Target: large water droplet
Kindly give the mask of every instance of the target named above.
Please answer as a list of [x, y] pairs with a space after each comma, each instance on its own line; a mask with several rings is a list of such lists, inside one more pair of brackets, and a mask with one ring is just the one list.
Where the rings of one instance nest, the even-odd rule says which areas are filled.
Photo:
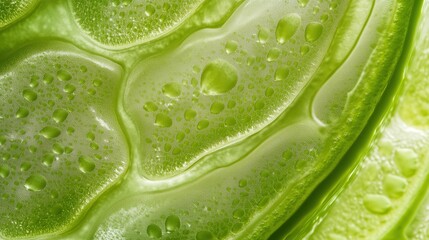
[[305, 37], [306, 41], [311, 42], [317, 41], [321, 35], [323, 31], [323, 26], [321, 23], [315, 22], [311, 22], [306, 26], [305, 33]]
[[226, 93], [236, 86], [238, 80], [238, 76], [236, 68], [231, 64], [223, 60], [219, 59], [207, 64], [203, 70], [201, 78], [201, 87], [203, 94], [208, 95], [220, 95]]
[[278, 60], [281, 54], [281, 50], [277, 48], [274, 48], [270, 49], [267, 55], [267, 60], [268, 62], [272, 62]]
[[172, 232], [178, 230], [180, 227], [180, 219], [179, 217], [174, 215], [169, 215], [171, 216], [168, 216], [165, 222], [165, 228], [167, 232]]
[[56, 109], [53, 113], [52, 119], [56, 122], [59, 123], [65, 121], [68, 116], [69, 112], [67, 110], [61, 109]]
[[197, 114], [198, 113], [194, 110], [192, 109], [189, 109], [185, 110], [184, 116], [187, 121], [189, 121], [195, 118]]
[[155, 122], [155, 126], [161, 127], [165, 127], [164, 128], [172, 126], [172, 120], [168, 115], [161, 113], [160, 113], [156, 115]]
[[153, 112], [157, 110], [158, 108], [156, 104], [152, 102], [147, 102], [143, 107], [145, 111], [149, 112]]
[[263, 44], [266, 43], [269, 37], [270, 32], [269, 31], [267, 28], [263, 28], [263, 27], [259, 30], [258, 35], [258, 41]]
[[39, 133], [44, 137], [47, 139], [50, 139], [58, 137], [61, 133], [61, 132], [58, 128], [50, 126], [46, 126], [48, 127], [44, 127]]
[[384, 214], [390, 211], [392, 207], [392, 205], [391, 200], [387, 197], [383, 195], [375, 194], [367, 194], [364, 198], [364, 202], [363, 200], [364, 205], [370, 212], [378, 214]]
[[43, 156], [42, 162], [44, 165], [49, 167], [52, 166], [53, 163], [55, 159], [54, 155], [50, 154], [46, 154], [48, 155]]
[[154, 224], [150, 224], [147, 228], [147, 235], [151, 238], [161, 238], [162, 236], [162, 231], [160, 227]]
[[287, 41], [294, 36], [301, 24], [301, 16], [295, 13], [292, 13], [279, 20], [279, 21], [276, 28], [276, 39], [279, 44], [283, 44]]
[[197, 127], [198, 130], [202, 130], [208, 127], [209, 125], [209, 121], [205, 119], [200, 121], [199, 120]]
[[152, 16], [155, 12], [156, 10], [154, 6], [150, 4], [148, 4], [145, 9], [145, 15], [148, 16]]
[[46, 178], [43, 176], [39, 174], [34, 174], [27, 178], [24, 185], [27, 190], [32, 191], [40, 191], [46, 187], [47, 183]]
[[408, 183], [406, 179], [402, 177], [390, 174], [388, 174], [384, 179], [383, 183], [383, 187], [385, 192], [389, 197], [394, 198], [398, 198], [402, 196], [405, 192]]
[[180, 96], [181, 92], [181, 88], [180, 84], [176, 83], [168, 83], [163, 86], [162, 91], [165, 96], [172, 98], [176, 98]]
[[88, 173], [93, 171], [95, 168], [95, 164], [93, 160], [89, 157], [85, 156], [82, 156], [78, 158], [79, 168], [83, 173]]
[[394, 160], [397, 166], [402, 174], [407, 177], [410, 177], [414, 175], [418, 168], [419, 157], [418, 156], [414, 151], [410, 149], [401, 148], [397, 150], [396, 149], [394, 156]]
[[225, 44], [225, 50], [227, 54], [230, 54], [236, 51], [238, 47], [238, 43], [236, 41], [230, 40]]
[[37, 98], [37, 94], [33, 91], [29, 89], [25, 89], [27, 90], [23, 90], [22, 95], [27, 101], [32, 102], [36, 100]]

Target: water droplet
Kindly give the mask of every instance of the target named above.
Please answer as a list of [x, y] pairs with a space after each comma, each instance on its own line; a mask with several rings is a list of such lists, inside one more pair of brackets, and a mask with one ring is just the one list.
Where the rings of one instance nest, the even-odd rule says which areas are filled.
[[201, 231], [196, 234], [196, 240], [216, 240], [216, 238], [211, 232], [207, 231]]
[[35, 75], [36, 76], [32, 76], [30, 82], [29, 86], [32, 88], [34, 88], [38, 86], [39, 84], [38, 80], [39, 78], [39, 77]]
[[32, 164], [28, 162], [23, 162], [20, 167], [20, 171], [24, 172], [29, 170], [32, 166]]
[[46, 178], [43, 176], [39, 174], [34, 174], [27, 178], [24, 185], [27, 190], [32, 191], [40, 191], [46, 187], [47, 183]]
[[57, 73], [57, 78], [61, 81], [68, 81], [72, 79], [72, 75], [67, 71], [65, 70], [59, 70]]
[[232, 117], [227, 117], [225, 121], [225, 126], [230, 127], [228, 126], [232, 126], [236, 124], [236, 119]]
[[279, 20], [279, 21], [276, 28], [276, 39], [279, 44], [283, 44], [287, 41], [294, 36], [301, 24], [301, 16], [295, 13], [292, 13]]
[[74, 92], [76, 89], [76, 87], [74, 85], [70, 84], [66, 84], [63, 89], [63, 91], [70, 94]]
[[86, 135], [87, 139], [91, 141], [94, 141], [95, 139], [95, 134], [92, 132], [88, 132]]
[[367, 194], [364, 198], [363, 202], [365, 207], [371, 212], [373, 213], [380, 214], [384, 214], [390, 211], [392, 207], [392, 205], [391, 200], [387, 197], [383, 195], [375, 194]]
[[55, 159], [54, 155], [50, 154], [46, 154], [48, 155], [44, 155], [42, 161], [43, 164], [48, 167], [52, 166], [53, 163]]
[[201, 87], [203, 94], [208, 95], [220, 95], [225, 93], [229, 91], [234, 88], [237, 83], [238, 79], [237, 71], [235, 67], [229, 63], [223, 60], [216, 60], [208, 64], [207, 64], [203, 70], [201, 78]]
[[289, 72], [290, 72], [288, 67], [280, 66], [276, 69], [275, 76], [275, 81], [280, 81], [284, 80], [289, 76]]
[[63, 154], [64, 152], [64, 148], [61, 144], [57, 143], [54, 143], [52, 148], [52, 152], [56, 154]]
[[152, 102], [146, 102], [148, 103], [144, 104], [143, 109], [148, 112], [153, 112], [157, 110], [158, 108], [156, 104]]
[[210, 112], [213, 114], [218, 114], [224, 110], [225, 106], [223, 103], [219, 102], [215, 102], [211, 104]]
[[61, 133], [61, 132], [58, 128], [50, 126], [46, 126], [48, 127], [44, 127], [39, 133], [44, 137], [47, 139], [50, 139], [58, 137]]
[[151, 238], [161, 238], [162, 236], [162, 231], [160, 227], [154, 224], [150, 224], [147, 228], [147, 235]]
[[54, 78], [52, 75], [48, 74], [44, 74], [43, 81], [45, 84], [49, 84], [53, 82]]
[[308, 45], [304, 45], [300, 47], [300, 54], [304, 56], [305, 55], [309, 52], [310, 48]]
[[195, 110], [191, 109], [186, 109], [188, 110], [185, 110], [184, 116], [187, 121], [193, 120], [196, 117], [197, 113]]
[[277, 48], [274, 48], [270, 49], [267, 55], [267, 60], [268, 62], [272, 62], [278, 60], [281, 54], [281, 50]]
[[167, 217], [165, 223], [165, 228], [167, 232], [172, 232], [178, 230], [180, 227], [180, 219], [179, 217], [174, 215], [171, 215]]
[[155, 12], [156, 10], [154, 6], [150, 4], [148, 4], [145, 9], [145, 12], [146, 16], [152, 16]]
[[179, 142], [181, 142], [185, 137], [185, 133], [183, 132], [178, 132], [176, 136], [176, 140]]
[[25, 109], [26, 108], [19, 107], [19, 108], [16, 113], [15, 116], [17, 118], [24, 118], [28, 116], [29, 114], [29, 110]]
[[207, 128], [209, 125], [209, 121], [206, 119], [199, 121], [197, 127], [198, 130], [201, 130]]
[[259, 43], [263, 43], [262, 44], [266, 43], [269, 37], [270, 32], [269, 31], [267, 28], [262, 27], [258, 32], [258, 39]]
[[180, 96], [181, 92], [181, 88], [180, 84], [176, 83], [168, 83], [164, 85], [162, 89], [162, 93], [166, 96], [172, 98], [176, 98]]
[[406, 188], [408, 184], [407, 180], [405, 178], [391, 174], [389, 174], [384, 178], [383, 185], [384, 190], [388, 196], [392, 198], [398, 198], [402, 196], [405, 192]]
[[86, 156], [82, 156], [78, 158], [79, 168], [83, 173], [88, 173], [94, 170], [95, 168], [95, 164], [93, 160], [89, 157]]
[[9, 176], [10, 172], [10, 167], [7, 165], [4, 164], [0, 165], [0, 177], [5, 178]]
[[244, 215], [245, 214], [244, 210], [240, 209], [236, 209], [233, 213], [233, 217], [236, 219], [241, 219]]
[[406, 177], [410, 177], [414, 175], [418, 168], [419, 159], [417, 153], [410, 149], [400, 148], [395, 151], [394, 158], [395, 163], [399, 169], [402, 174]]
[[168, 115], [161, 113], [160, 113], [156, 115], [155, 122], [155, 126], [162, 127], [168, 127], [172, 126], [172, 120]]
[[176, 155], [180, 154], [182, 150], [179, 148], [174, 148], [172, 152], [173, 155]]
[[300, 6], [302, 7], [306, 7], [309, 1], [310, 0], [297, 0]]
[[274, 93], [274, 89], [270, 87], [268, 87], [265, 92], [265, 96], [268, 97], [272, 96]]
[[27, 89], [25, 90], [23, 90], [22, 95], [27, 101], [32, 102], [36, 100], [37, 99], [37, 95], [34, 91]]
[[225, 50], [227, 54], [230, 54], [236, 52], [237, 48], [238, 48], [238, 44], [237, 42], [233, 40], [229, 40], [225, 45]]
[[85, 66], [80, 66], [80, 71], [84, 73], [85, 72], [87, 72], [87, 67]]
[[53, 113], [53, 114], [52, 118], [55, 122], [60, 123], [64, 121], [65, 121], [68, 116], [69, 112], [67, 110], [61, 109], [56, 109]]
[[264, 108], [265, 106], [265, 104], [263, 100], [257, 100], [254, 105], [254, 109], [256, 110], [260, 110]]
[[66, 146], [65, 149], [65, 153], [68, 154], [72, 153], [74, 149], [72, 148], [74, 147]]
[[243, 187], [247, 186], [247, 180], [243, 179], [242, 178], [239, 182], [239, 187], [241, 188], [245, 188]]
[[93, 142], [92, 143], [91, 141], [90, 146], [93, 150], [98, 150], [99, 149], [99, 145], [97, 143]]
[[323, 25], [320, 23], [316, 22], [312, 22], [308, 24], [307, 25], [305, 31], [305, 37], [306, 41], [310, 42], [314, 42], [318, 40], [321, 35], [323, 31]]
[[236, 106], [236, 102], [234, 100], [230, 100], [227, 105], [228, 109], [229, 107], [230, 109], [235, 107]]

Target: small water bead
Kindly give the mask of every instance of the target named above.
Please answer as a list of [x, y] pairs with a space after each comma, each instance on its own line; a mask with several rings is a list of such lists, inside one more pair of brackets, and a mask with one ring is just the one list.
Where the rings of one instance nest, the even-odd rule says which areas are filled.
[[179, 148], [174, 148], [172, 152], [173, 155], [177, 155], [181, 153], [183, 151]]
[[76, 87], [74, 85], [70, 84], [66, 84], [63, 89], [64, 92], [67, 93], [71, 94], [72, 93], [76, 90]]
[[0, 166], [0, 177], [5, 178], [9, 176], [10, 174], [10, 167], [8, 165], [4, 164], [3, 164], [1, 165]]
[[243, 209], [236, 209], [233, 213], [233, 217], [236, 219], [241, 219], [244, 215], [245, 213]]
[[275, 81], [281, 81], [287, 79], [287, 78], [289, 75], [290, 71], [288, 67], [283, 66], [279, 66], [276, 70], [274, 78]]
[[91, 157], [84, 156], [80, 156], [78, 160], [80, 172], [81, 170], [83, 173], [87, 173], [92, 172], [95, 168], [95, 164]]
[[54, 78], [52, 75], [48, 74], [44, 74], [43, 81], [45, 84], [49, 84], [53, 82]]
[[383, 187], [386, 194], [391, 198], [398, 198], [402, 196], [405, 193], [408, 183], [406, 179], [402, 177], [391, 174], [389, 174], [384, 178], [383, 183]]
[[184, 116], [185, 120], [189, 121], [195, 119], [196, 115], [197, 117], [197, 112], [195, 110], [191, 109], [186, 109], [188, 110], [185, 110]]
[[299, 28], [301, 24], [301, 16], [295, 13], [292, 13], [279, 20], [279, 21], [276, 28], [276, 39], [279, 44], [283, 44], [293, 37]]
[[377, 194], [367, 194], [364, 198], [363, 203], [365, 207], [366, 208], [371, 212], [377, 214], [384, 214], [390, 211], [392, 207], [392, 204], [391, 200], [387, 197], [383, 195]]
[[206, 119], [199, 121], [197, 125], [197, 129], [200, 130], [202, 130], [208, 127], [209, 125], [209, 121]]
[[150, 4], [148, 4], [145, 9], [145, 15], [149, 17], [150, 16], [152, 16], [155, 12], [156, 10], [154, 6]]
[[43, 156], [42, 161], [43, 164], [48, 167], [51, 167], [55, 159], [55, 156], [52, 154], [47, 154]]
[[52, 152], [55, 154], [63, 154], [64, 152], [64, 148], [61, 144], [57, 143], [54, 143], [52, 147]]
[[80, 66], [80, 68], [79, 68], [81, 72], [85, 73], [86, 71], [87, 73], [87, 69], [88, 70], [86, 66]]
[[323, 26], [321, 23], [317, 22], [309, 22], [311, 23], [307, 24], [305, 31], [305, 37], [306, 41], [311, 42], [309, 43], [317, 41], [320, 37], [323, 31]]
[[236, 119], [232, 117], [227, 117], [225, 121], [225, 126], [227, 127], [234, 126], [236, 123]]
[[27, 101], [32, 102], [36, 100], [38, 96], [37, 97], [37, 93], [29, 89], [25, 89], [24, 91], [23, 89], [22, 95]]
[[238, 79], [238, 74], [236, 69], [233, 65], [228, 62], [224, 60], [219, 59], [207, 64], [203, 70], [201, 77], [201, 82], [200, 82], [202, 93], [206, 95], [220, 95], [228, 92], [236, 86]]
[[305, 55], [309, 52], [310, 48], [309, 46], [305, 45], [304, 45], [300, 47], [300, 54], [304, 56]]
[[243, 179], [242, 178], [239, 182], [239, 187], [242, 188], [246, 187], [247, 185], [247, 180]]
[[48, 127], [44, 127], [39, 133], [44, 137], [47, 139], [50, 139], [58, 137], [61, 133], [61, 132], [58, 128], [50, 126], [46, 126]]
[[160, 227], [155, 224], [151, 224], [147, 227], [147, 231], [146, 231], [148, 236], [153, 239], [161, 238], [162, 236], [162, 231]]
[[156, 114], [155, 121], [154, 125], [160, 127], [164, 128], [171, 127], [173, 122], [172, 123], [172, 119], [167, 115], [162, 113]]
[[72, 75], [67, 71], [65, 70], [59, 70], [57, 73], [57, 78], [61, 81], [68, 81], [72, 79]]
[[40, 78], [37, 76], [32, 76], [30, 82], [29, 86], [32, 88], [36, 88], [39, 84], [38, 79]]
[[95, 134], [93, 132], [89, 132], [86, 134], [86, 138], [91, 141], [94, 141], [95, 139]]
[[27, 178], [24, 184], [25, 188], [30, 191], [39, 191], [43, 190], [46, 186], [47, 185], [47, 181], [45, 177], [42, 175], [38, 174], [34, 174]]
[[94, 150], [98, 150], [99, 149], [99, 145], [97, 143], [93, 142], [90, 143], [90, 148]]
[[262, 26], [258, 32], [258, 42], [263, 44], [267, 42], [269, 38], [270, 33], [268, 29], [263, 27]]
[[297, 0], [297, 1], [301, 7], [306, 7], [309, 1], [310, 0]]
[[265, 106], [265, 104], [263, 100], [257, 100], [254, 105], [254, 109], [257, 110], [262, 110]]
[[224, 110], [225, 106], [223, 103], [219, 102], [215, 102], [211, 104], [210, 112], [213, 114], [218, 114]]
[[227, 54], [230, 54], [236, 52], [237, 48], [238, 48], [238, 44], [237, 42], [233, 40], [229, 40], [225, 45], [225, 50]]
[[272, 62], [278, 60], [281, 54], [281, 50], [277, 48], [271, 48], [268, 53], [267, 56], [267, 60], [268, 62]]
[[93, 96], [94, 95], [96, 94], [96, 90], [92, 88], [88, 89], [87, 92], [88, 94]]
[[28, 171], [32, 166], [32, 164], [28, 162], [23, 162], [20, 167], [20, 171], [23, 172]]
[[230, 109], [235, 107], [236, 106], [236, 102], [233, 100], [229, 100], [231, 101], [228, 101], [227, 107]]
[[98, 87], [102, 85], [102, 81], [99, 79], [95, 79], [95, 81], [94, 79], [92, 83], [94, 87]]
[[164, 85], [162, 89], [162, 93], [166, 96], [172, 98], [176, 98], [180, 96], [181, 92], [181, 85], [177, 83], [168, 83]]
[[65, 121], [67, 119], [69, 112], [67, 110], [63, 109], [55, 109], [53, 113], [52, 118], [56, 123], [60, 123]]
[[265, 96], [268, 97], [272, 96], [274, 93], [274, 89], [270, 87], [268, 87], [265, 91]]
[[171, 215], [167, 217], [165, 223], [165, 228], [167, 232], [172, 232], [176, 231], [180, 229], [181, 222], [179, 217], [175, 215]]
[[29, 110], [25, 109], [27, 108], [19, 107], [15, 115], [16, 118], [24, 118], [28, 116], [29, 114]]
[[196, 235], [196, 240], [215, 240], [217, 239], [211, 232], [207, 231], [199, 231]]
[[176, 140], [179, 142], [181, 142], [185, 137], [185, 133], [183, 132], [178, 132], [176, 136]]
[[157, 110], [158, 110], [158, 108], [156, 104], [152, 102], [148, 102], [144, 104], [143, 109], [148, 112], [153, 112]]
[[414, 175], [417, 170], [419, 166], [419, 158], [416, 152], [410, 149], [402, 148], [395, 150], [394, 156], [394, 160], [401, 173], [406, 177], [410, 177]]

